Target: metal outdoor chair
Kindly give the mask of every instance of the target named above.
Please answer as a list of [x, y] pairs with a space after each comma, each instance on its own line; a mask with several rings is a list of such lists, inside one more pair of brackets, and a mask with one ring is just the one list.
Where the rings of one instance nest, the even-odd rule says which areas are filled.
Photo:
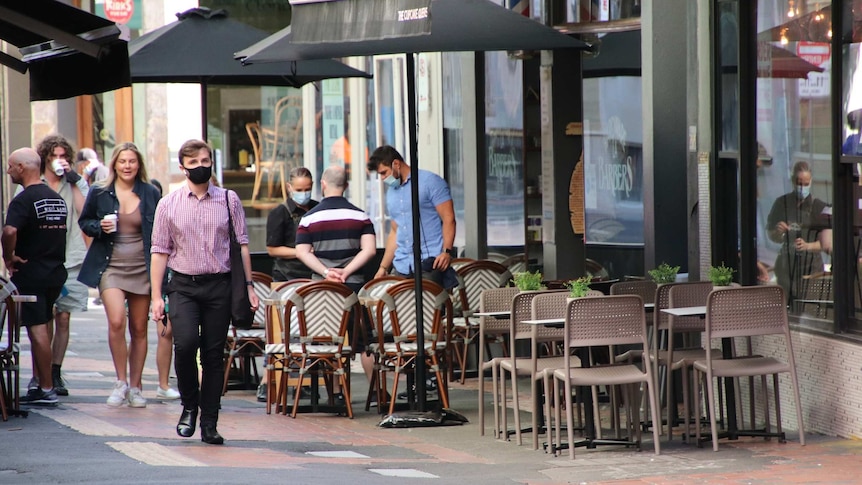
[[11, 282], [4, 278], [0, 278], [0, 415], [5, 422], [11, 410], [17, 410], [20, 398], [19, 381], [20, 367], [19, 363], [20, 353], [20, 329], [18, 319], [17, 304], [13, 300], [12, 294], [17, 294], [17, 290]]
[[294, 95], [288, 95], [279, 99], [274, 106], [272, 126], [263, 126], [259, 123], [247, 123], [246, 128], [255, 156], [255, 178], [252, 196], [252, 206], [257, 203], [263, 178], [267, 177], [267, 198], [272, 200], [274, 179], [279, 177], [282, 201], [287, 199], [287, 174], [292, 166], [298, 165], [297, 157], [301, 154], [300, 144], [301, 134], [301, 117], [292, 128], [288, 123], [290, 111], [299, 109], [301, 105], [301, 97]]
[[[296, 370], [295, 362], [291, 362], [286, 351], [288, 342], [298, 339], [299, 333], [299, 323], [296, 308], [292, 309], [289, 315], [285, 315], [285, 309], [289, 296], [299, 288], [313, 281], [309, 279], [294, 279], [277, 285], [271, 291], [270, 298], [267, 302], [266, 343], [264, 353], [266, 365], [267, 403], [267, 414], [271, 413], [272, 404], [276, 403], [276, 412], [287, 413], [287, 388], [290, 372]], [[302, 386], [301, 382], [297, 380], [295, 385]]]
[[[479, 361], [478, 386], [479, 414], [479, 430], [482, 437], [485, 433], [485, 382], [484, 375], [489, 368], [492, 372], [492, 384], [494, 400], [494, 437], [498, 437], [500, 429], [499, 423], [497, 399], [498, 392], [497, 387], [499, 364], [503, 357], [489, 359], [487, 362]], [[483, 313], [488, 312], [510, 312], [512, 307], [512, 300], [519, 291], [516, 287], [507, 287], [503, 288], [492, 288], [484, 290], [480, 296], [479, 311]], [[479, 334], [492, 320], [494, 325], [508, 325], [510, 317], [479, 316]], [[484, 339], [480, 339], [480, 348], [484, 347]]]
[[[487, 289], [504, 287], [508, 284], [512, 277], [510, 272], [502, 265], [493, 261], [481, 260], [465, 265], [456, 271], [463, 284], [458, 289], [462, 308], [461, 317], [453, 319], [452, 341], [461, 348], [455, 348], [456, 358], [461, 369], [461, 383], [465, 383], [466, 375], [466, 366], [468, 347], [478, 333], [478, 321], [472, 316], [479, 307], [482, 292]], [[485, 333], [500, 337], [509, 331], [508, 322], [497, 322], [486, 320]], [[479, 345], [479, 365], [481, 369], [484, 357], [483, 345]]]
[[380, 345], [381, 337], [388, 342], [392, 337], [392, 328], [391, 319], [388, 313], [384, 312], [382, 316], [382, 321], [378, 322], [376, 310], [379, 301], [384, 293], [392, 286], [405, 280], [403, 277], [388, 275], [373, 279], [364, 284], [358, 293], [359, 300], [367, 314], [372, 327], [373, 341], [368, 343], [368, 348], [374, 357], [373, 371], [366, 401], [365, 410], [369, 412], [373, 396], [375, 396], [379, 413], [384, 409], [384, 404], [388, 404], [386, 385], [386, 373], [391, 368], [383, 366], [380, 353], [382, 349]]
[[[533, 449], [538, 449], [538, 436], [541, 431], [538, 416], [540, 412], [542, 394], [537, 392], [537, 387], [542, 383], [545, 370], [563, 367], [563, 360], [567, 358], [566, 354], [540, 356], [540, 344], [545, 343], [559, 342], [563, 340], [563, 329], [520, 323], [524, 320], [532, 319], [539, 320], [564, 317], [569, 291], [553, 291], [523, 292], [516, 295], [512, 303], [512, 316], [510, 320], [510, 357], [501, 359], [499, 364], [500, 370], [500, 407], [502, 418], [498, 426], [507, 435], [506, 388], [506, 374], [511, 375], [512, 406], [514, 413], [515, 434], [518, 445], [522, 445], [522, 431], [520, 417], [519, 386], [517, 377], [528, 377], [530, 382], [531, 408], [532, 421], [530, 430], [533, 436]], [[516, 342], [520, 340], [530, 340], [529, 356], [515, 357]], [[580, 366], [580, 360], [575, 356], [568, 356], [573, 367]]]
[[513, 274], [520, 272], [527, 271], [528, 268], [527, 263], [527, 258], [525, 253], [520, 253], [510, 256], [500, 263], [504, 266]]
[[[419, 323], [416, 313], [415, 300], [415, 280], [407, 279], [391, 286], [381, 296], [376, 308], [376, 320], [378, 327], [378, 353], [383, 367], [393, 368], [393, 383], [390, 394], [394, 399], [390, 399], [389, 414], [395, 411], [395, 397], [398, 393], [399, 378], [407, 369], [415, 367], [418, 354], [417, 330]], [[451, 319], [451, 303], [447, 293], [442, 287], [428, 280], [422, 280], [422, 320], [424, 340], [424, 356], [427, 369], [437, 376], [439, 398], [444, 408], [449, 407], [447, 376], [445, 370], [446, 346], [444, 326], [449, 326], [443, 319]], [[384, 314], [388, 314], [392, 328], [392, 341], [388, 342], [383, 328]], [[408, 398], [413, 392], [408, 389]]]
[[[575, 298], [568, 303], [565, 321], [565, 348], [568, 353], [572, 349], [596, 346], [639, 345], [644, 353], [648, 348], [643, 300], [636, 295]], [[567, 412], [569, 457], [575, 458], [573, 415], [574, 405], [572, 398], [574, 386], [622, 385], [630, 384], [628, 391], [633, 394], [642, 383], [650, 401], [650, 408], [653, 422], [658, 422], [658, 417], [654, 379], [651, 366], [639, 367], [633, 364], [605, 365], [573, 368], [569, 359], [563, 359], [564, 367], [553, 372], [554, 395], [557, 399], [562, 394]], [[627, 440], [603, 440], [607, 442], [640, 446], [639, 406], [635, 404], [640, 399], [628, 398], [628, 431], [637, 435]], [[560, 443], [561, 411], [559, 404], [556, 409], [556, 441]], [[654, 452], [660, 454], [660, 447], [658, 427], [653, 426]], [[593, 423], [588, 422], [587, 427], [588, 433]]]
[[[690, 369], [695, 361], [705, 359], [707, 354], [711, 354], [711, 359], [722, 359], [721, 349], [715, 348], [704, 348], [701, 344], [701, 334], [705, 328], [705, 320], [698, 316], [681, 316], [669, 315], [667, 328], [668, 338], [667, 350], [660, 351], [655, 356], [657, 364], [668, 369], [665, 387], [665, 402], [667, 407], [668, 439], [672, 439], [676, 404], [674, 386], [673, 371], [677, 370], [681, 371], [681, 378], [683, 401], [683, 416], [684, 430], [682, 434], [683, 440], [688, 440], [690, 409], [689, 402], [691, 378]], [[690, 282], [671, 286], [669, 293], [669, 308], [704, 306], [714, 285], [710, 282]], [[695, 338], [688, 338], [690, 334], [696, 334]], [[677, 342], [680, 337], [684, 338], [682, 342]]]
[[[259, 381], [260, 377], [255, 359], [265, 354], [267, 309], [265, 305], [260, 305], [255, 314], [251, 329], [238, 329], [230, 324], [225, 344], [226, 352], [223, 391], [223, 395], [227, 393], [230, 371], [234, 370], [245, 379], [253, 373], [255, 382]], [[261, 301], [269, 299], [271, 291], [272, 277], [265, 273], [253, 271], [252, 275], [253, 287], [256, 294]]]
[[[761, 286], [741, 287], [715, 290], [709, 295], [706, 306], [705, 338], [709, 342], [715, 339], [732, 339], [736, 337], [761, 337], [772, 336], [769, 346], [776, 356], [783, 353], [784, 360], [770, 356], [750, 356], [739, 358], [716, 360], [708, 352], [705, 360], [694, 361], [695, 379], [702, 378], [707, 390], [707, 403], [714, 451], [718, 451], [718, 432], [715, 414], [715, 378], [733, 378], [760, 375], [763, 388], [767, 385], [766, 376], [772, 375], [777, 433], [771, 433], [768, 403], [768, 396], [765, 392], [762, 398], [765, 409], [765, 429], [761, 432], [749, 431], [745, 433], [768, 437], [775, 436], [784, 441], [780, 408], [779, 373], [787, 373], [790, 377], [790, 383], [795, 405], [800, 444], [804, 446], [805, 442], [801, 400], [788, 319], [784, 290], [780, 286], [767, 285]], [[700, 395], [695, 392], [695, 408], [700, 409]], [[696, 425], [696, 440], [700, 443], [701, 426]]]
[[[316, 390], [317, 374], [321, 374], [328, 379], [337, 379], [343, 393], [347, 416], [352, 419], [353, 415], [350, 394], [350, 375], [349, 362], [352, 355], [352, 348], [347, 341], [348, 332], [360, 328], [361, 311], [357, 296], [350, 288], [342, 284], [328, 281], [318, 281], [304, 285], [288, 296], [285, 315], [296, 309], [299, 325], [299, 335], [298, 342], [289, 342], [286, 353], [288, 358], [297, 363], [299, 382], [309, 373], [312, 378], [312, 406], [316, 405]], [[295, 418], [299, 408], [301, 384], [295, 386], [294, 402], [291, 416]], [[282, 386], [286, 386], [288, 372], [283, 372]], [[329, 392], [330, 405], [334, 404], [333, 393]]]

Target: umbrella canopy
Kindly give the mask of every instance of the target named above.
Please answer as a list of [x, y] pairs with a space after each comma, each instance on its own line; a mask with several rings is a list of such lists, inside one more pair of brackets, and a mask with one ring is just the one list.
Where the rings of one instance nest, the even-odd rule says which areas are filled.
[[195, 8], [177, 15], [178, 21], [166, 25], [131, 41], [128, 46], [132, 82], [177, 83], [201, 83], [231, 85], [264, 85], [300, 87], [307, 83], [331, 78], [370, 77], [367, 73], [330, 59], [324, 59], [299, 62], [291, 61], [272, 64], [243, 67], [233, 60], [233, 52], [268, 37], [266, 32], [228, 18], [226, 11]]
[[760, 77], [806, 79], [809, 72], [823, 72], [824, 69], [820, 67], [808, 62], [785, 49], [768, 43], [770, 59], [762, 64], [758, 61], [757, 76]]
[[[583, 78], [590, 78], [620, 76], [641, 76], [641, 31], [629, 31], [627, 32], [609, 33], [601, 38], [600, 43], [594, 46], [594, 55], [583, 60]], [[823, 72], [822, 68], [808, 62], [787, 50], [772, 44], [765, 42], [758, 45], [758, 49], [768, 49], [768, 55], [758, 56], [764, 62], [758, 64], [757, 77], [806, 79], [809, 72]], [[722, 73], [734, 73], [738, 70], [736, 51], [723, 53]]]
[[[60, 99], [86, 94], [93, 94], [116, 89], [130, 85], [127, 46], [128, 33], [115, 23], [72, 6], [52, 0], [0, 0], [0, 39], [18, 47], [22, 59], [0, 52], [0, 62], [22, 73], [30, 70], [30, 101]], [[73, 72], [86, 72], [88, 76], [73, 76]]]
[[[333, 1], [307, 0], [291, 0], [294, 30], [289, 27], [236, 54], [237, 58], [250, 63], [403, 53], [470, 51], [496, 51], [566, 49], [586, 49], [587, 44], [487, 0], [337, 0]], [[418, 145], [416, 139], [416, 99], [414, 58], [410, 54], [406, 58], [408, 125], [412, 131], [410, 139], [411, 180], [418, 181]], [[417, 325], [416, 382], [419, 410], [425, 409], [424, 325]], [[414, 221], [419, 221], [418, 184], [411, 183], [412, 216]], [[420, 246], [414, 246], [413, 268], [421, 268]], [[422, 316], [421, 292], [416, 291], [416, 316]], [[413, 223], [413, 241], [420, 241], [419, 224]], [[421, 271], [415, 271], [414, 280], [417, 288], [421, 287]]]
[[263, 85], [299, 87], [311, 82], [334, 78], [362, 77], [371, 78], [369, 74], [331, 59], [323, 59], [297, 62], [293, 60], [266, 65], [244, 67], [233, 60], [233, 53], [242, 48], [265, 38], [268, 33], [229, 18], [225, 10], [212, 10], [205, 8], [196, 8], [177, 14], [177, 21], [145, 34], [129, 43], [129, 58], [132, 82], [179, 83], [200, 83], [202, 87], [202, 134], [207, 137], [206, 94], [206, 84], [258, 86]]
[[586, 49], [587, 44], [487, 0], [342, 0], [320, 3], [293, 3], [293, 27], [287, 27], [257, 44], [238, 52], [236, 56], [248, 63], [405, 53], [468, 51], [533, 50], [567, 48]]

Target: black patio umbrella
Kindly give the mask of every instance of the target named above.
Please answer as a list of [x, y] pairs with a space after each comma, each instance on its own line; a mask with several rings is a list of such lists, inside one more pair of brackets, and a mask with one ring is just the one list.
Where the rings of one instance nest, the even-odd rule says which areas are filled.
[[[237, 58], [249, 63], [402, 53], [406, 53], [408, 125], [412, 133], [410, 140], [411, 180], [418, 180], [418, 147], [416, 137], [416, 102], [414, 54], [422, 52], [539, 50], [546, 49], [586, 49], [587, 44], [487, 0], [292, 0], [293, 30], [289, 27], [238, 53]], [[417, 327], [416, 384], [419, 410], [424, 411], [425, 399], [424, 332], [421, 322]], [[411, 183], [413, 220], [419, 221], [418, 184]], [[417, 244], [414, 248], [414, 268], [421, 268], [420, 249]], [[416, 291], [416, 313], [421, 319], [422, 311], [421, 293]], [[413, 241], [421, 241], [419, 224], [413, 224]], [[421, 271], [415, 271], [416, 288], [421, 286]]]
[[[641, 32], [637, 30], [624, 32], [610, 33], [600, 38], [599, 42], [593, 46], [593, 55], [583, 59], [583, 78], [591, 78], [621, 76], [641, 76]], [[823, 72], [822, 68], [808, 62], [785, 49], [765, 41], [758, 48], [769, 50], [768, 61], [758, 65], [757, 77], [806, 79], [809, 72]], [[722, 53], [722, 72], [728, 74], [738, 72], [736, 51], [731, 48]]]
[[[113, 22], [72, 6], [53, 0], [0, 0], [0, 39], [19, 48], [21, 59], [0, 51], [0, 62], [23, 74], [30, 70], [30, 101], [68, 98], [84, 94], [93, 94], [116, 89], [130, 85], [127, 48], [128, 32]], [[75, 76], [75, 72], [86, 72], [87, 76]]]
[[245, 68], [233, 60], [233, 52], [268, 37], [266, 32], [228, 18], [226, 10], [210, 10], [206, 8], [194, 8], [176, 15], [179, 19], [129, 42], [129, 58], [132, 82], [177, 83], [200, 83], [203, 109], [202, 132], [205, 139], [207, 134], [206, 98], [207, 84], [256, 86], [260, 85], [300, 87], [310, 82], [334, 78], [363, 77], [370, 78], [368, 74], [331, 59], [303, 61], [288, 61]]

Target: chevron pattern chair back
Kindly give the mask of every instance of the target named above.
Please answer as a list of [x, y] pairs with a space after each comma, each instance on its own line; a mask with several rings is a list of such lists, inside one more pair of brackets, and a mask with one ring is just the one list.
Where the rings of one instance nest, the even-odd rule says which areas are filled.
[[285, 315], [296, 309], [299, 322], [299, 335], [300, 341], [304, 346], [312, 343], [344, 345], [352, 310], [357, 310], [353, 313], [357, 319], [359, 315], [358, 296], [344, 284], [326, 281], [319, 281], [304, 285], [288, 297], [288, 301], [285, 311]]

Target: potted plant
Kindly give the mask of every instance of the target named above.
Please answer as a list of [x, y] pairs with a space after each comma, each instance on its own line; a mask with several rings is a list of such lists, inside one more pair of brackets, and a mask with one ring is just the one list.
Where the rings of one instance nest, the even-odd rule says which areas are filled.
[[564, 284], [569, 290], [570, 294], [570, 298], [580, 298], [586, 296], [590, 289], [589, 284], [591, 281], [590, 277], [584, 276], [577, 279], [571, 280]]
[[710, 266], [708, 274], [709, 280], [717, 287], [730, 286], [732, 282], [733, 278], [734, 269], [730, 267], [725, 266], [723, 262], [720, 266]]
[[541, 272], [537, 270], [536, 272], [522, 271], [524, 272], [517, 272], [513, 274], [513, 280], [516, 287], [521, 291], [536, 291], [544, 289], [542, 282], [543, 276]]
[[681, 266], [671, 266], [664, 262], [653, 270], [649, 270], [648, 273], [655, 282], [657, 284], [672, 283], [676, 280], [676, 276]]

